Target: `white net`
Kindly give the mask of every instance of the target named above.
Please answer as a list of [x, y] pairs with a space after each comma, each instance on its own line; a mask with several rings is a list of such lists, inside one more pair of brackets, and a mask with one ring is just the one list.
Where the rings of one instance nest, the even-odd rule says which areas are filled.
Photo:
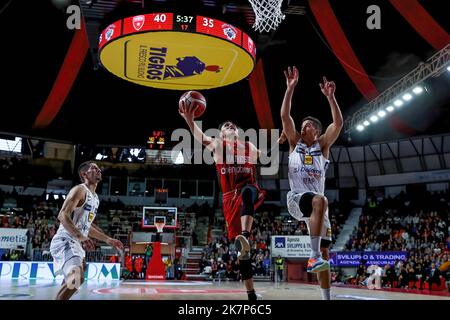
[[154, 223], [157, 229], [158, 234], [159, 233], [163, 232], [163, 227], [164, 229], [165, 223], [163, 222], [156, 222]]
[[160, 233], [162, 232], [164, 227], [166, 223], [166, 220], [165, 216], [155, 216], [154, 219], [154, 224], [157, 229], [157, 232]]
[[271, 30], [275, 30], [281, 22], [284, 20], [285, 16], [281, 11], [281, 7], [283, 0], [247, 0], [251, 3], [255, 16], [255, 22], [253, 27], [256, 31], [263, 32], [268, 32]]

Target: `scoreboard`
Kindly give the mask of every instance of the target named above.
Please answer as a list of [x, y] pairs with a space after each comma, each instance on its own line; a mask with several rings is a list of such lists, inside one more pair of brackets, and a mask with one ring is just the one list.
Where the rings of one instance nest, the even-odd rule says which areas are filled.
[[256, 47], [251, 37], [237, 27], [223, 21], [200, 15], [185, 15], [168, 12], [166, 13], [149, 13], [125, 18], [111, 24], [100, 33], [99, 40], [99, 59], [103, 67], [115, 75], [127, 80], [141, 85], [167, 89], [182, 90], [210, 89], [231, 84], [243, 79], [251, 73], [255, 65], [256, 59]]
[[244, 48], [248, 52], [256, 59], [256, 48], [253, 41], [248, 35], [237, 28], [231, 25], [216, 19], [210, 18], [203, 16], [183, 15], [171, 13], [152, 13], [148, 14], [125, 18], [123, 21], [123, 31], [122, 28], [122, 21], [116, 22], [110, 25], [107, 29], [103, 31], [100, 37], [99, 50], [108, 42], [122, 35], [126, 35], [133, 34], [137, 32], [152, 31], [175, 31], [190, 32], [208, 35], [220, 38], [233, 43]]
[[161, 150], [166, 149], [166, 132], [164, 131], [158, 130], [154, 130], [149, 136], [147, 142], [148, 146], [149, 144], [149, 149], [156, 150]]

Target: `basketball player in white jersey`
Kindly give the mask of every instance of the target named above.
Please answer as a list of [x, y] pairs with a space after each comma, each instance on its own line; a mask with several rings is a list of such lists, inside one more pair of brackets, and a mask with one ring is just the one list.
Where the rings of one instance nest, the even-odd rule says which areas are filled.
[[101, 171], [95, 162], [90, 161], [80, 164], [78, 171], [80, 178], [83, 183], [72, 188], [67, 196], [59, 213], [58, 218], [60, 225], [57, 232], [51, 242], [50, 251], [54, 260], [54, 271], [56, 275], [60, 274], [64, 274], [64, 280], [61, 288], [56, 297], [57, 300], [69, 300], [84, 282], [84, 274], [86, 265], [85, 260], [85, 250], [90, 251], [96, 248], [91, 238], [105, 242], [118, 250], [123, 250], [123, 244], [118, 240], [109, 237], [99, 228], [93, 224], [99, 204], [99, 198], [95, 192], [97, 185], [102, 179]]
[[330, 82], [324, 77], [320, 87], [323, 94], [327, 97], [332, 113], [333, 123], [329, 125], [324, 134], [321, 134], [322, 130], [321, 122], [317, 119], [312, 117], [303, 118], [299, 135], [296, 129], [295, 124], [290, 114], [292, 97], [298, 81], [298, 71], [296, 67], [289, 67], [285, 74], [287, 86], [281, 110], [281, 116], [284, 134], [289, 144], [289, 164], [288, 173], [290, 188], [287, 197], [287, 204], [289, 213], [298, 220], [306, 220], [311, 240], [311, 255], [307, 267], [308, 272], [317, 273], [320, 284], [323, 299], [330, 299], [330, 290], [331, 286], [330, 275], [330, 265], [328, 259], [328, 247], [331, 243], [331, 226], [328, 215], [328, 204], [327, 199], [324, 195], [325, 181], [325, 174], [329, 164], [330, 147], [337, 139], [343, 126], [343, 118], [334, 95], [336, 87], [335, 82]]

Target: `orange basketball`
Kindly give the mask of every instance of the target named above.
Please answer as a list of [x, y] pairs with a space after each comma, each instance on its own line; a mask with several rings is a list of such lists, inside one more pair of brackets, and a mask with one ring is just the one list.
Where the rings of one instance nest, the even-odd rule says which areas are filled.
[[197, 106], [197, 110], [195, 111], [194, 118], [198, 118], [199, 117], [205, 112], [206, 108], [206, 100], [204, 96], [200, 93], [196, 91], [186, 91], [180, 98], [179, 103], [179, 107], [181, 107], [181, 102], [184, 101], [186, 105], [190, 106], [191, 105], [195, 107], [196, 106]]

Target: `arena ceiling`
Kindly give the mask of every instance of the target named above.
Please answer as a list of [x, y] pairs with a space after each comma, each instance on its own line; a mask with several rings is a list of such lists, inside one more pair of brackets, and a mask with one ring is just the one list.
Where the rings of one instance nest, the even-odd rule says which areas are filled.
[[[264, 35], [253, 33], [249, 24], [253, 18], [245, 0], [225, 1], [145, 0], [146, 9], [169, 11], [174, 8], [208, 13], [228, 22], [238, 24], [257, 40], [257, 60], [262, 63], [270, 111], [268, 115], [276, 129], [281, 126], [279, 111], [285, 88], [284, 69], [291, 64], [300, 68], [300, 81], [293, 100], [293, 117], [298, 120], [307, 115], [317, 116], [325, 125], [331, 122], [331, 113], [318, 85], [323, 75], [337, 83], [336, 96], [345, 118], [435, 53], [443, 43], [449, 43], [450, 21], [445, 1], [431, 0], [350, 1], [334, 0], [291, 0], [288, 5], [286, 0], [283, 9], [304, 9], [305, 13], [287, 14], [277, 31]], [[73, 60], [80, 59], [81, 67], [65, 96], [54, 92], [57, 77], [70, 77], [70, 68], [59, 74], [76, 33], [65, 26], [68, 16], [64, 9], [70, 1], [47, 0], [31, 1], [7, 0], [0, 3], [0, 31], [2, 42], [0, 53], [2, 76], [0, 132], [41, 137], [65, 141], [94, 144], [144, 145], [151, 130], [172, 130], [186, 126], [176, 109], [181, 91], [155, 89], [136, 85], [115, 77], [101, 68], [96, 68], [91, 54], [69, 57]], [[376, 141], [393, 140], [402, 137], [448, 132], [450, 115], [450, 72], [426, 83], [428, 91], [405, 109], [361, 134], [353, 134], [351, 143], [343, 134], [337, 142], [342, 145], [363, 144]], [[268, 125], [257, 114], [248, 78], [229, 86], [203, 91], [208, 101], [207, 111], [202, 118], [204, 128], [215, 127], [224, 120], [235, 120], [242, 128], [258, 128]], [[36, 122], [46, 103], [56, 103], [48, 98], [61, 100], [61, 107], [47, 127], [35, 127]], [[381, 8], [381, 30], [369, 30], [366, 25], [367, 7], [374, 4]], [[407, 18], [409, 14], [424, 14], [429, 13], [429, 20]], [[420, 33], [424, 29], [431, 30], [429, 26], [440, 29], [440, 33]], [[339, 39], [344, 34], [348, 45]], [[342, 30], [341, 35], [335, 27], [336, 23]], [[409, 10], [401, 8], [407, 1]], [[236, 3], [239, 10], [230, 10]]]

